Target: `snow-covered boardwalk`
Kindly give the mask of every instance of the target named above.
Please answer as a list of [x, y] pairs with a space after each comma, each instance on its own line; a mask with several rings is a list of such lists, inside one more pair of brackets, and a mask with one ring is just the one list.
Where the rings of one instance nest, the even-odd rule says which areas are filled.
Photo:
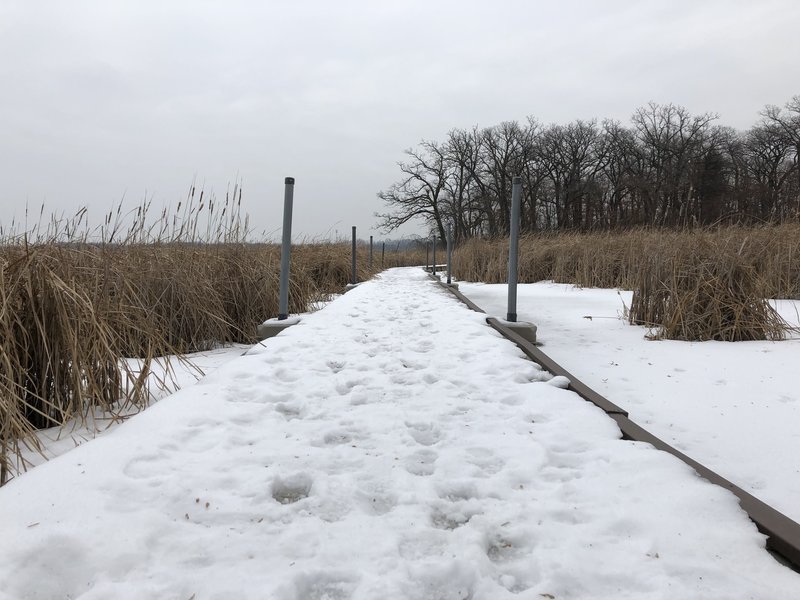
[[781, 566], [764, 549], [764, 540], [730, 494], [703, 481], [679, 461], [644, 445], [620, 440], [616, 426], [603, 412], [565, 389], [465, 307], [415, 269], [397, 269], [364, 284], [190, 388], [169, 397], [115, 431], [33, 470], [0, 490], [0, 598], [163, 599], [184, 600], [270, 598], [282, 600], [628, 598], [800, 598], [800, 576]]

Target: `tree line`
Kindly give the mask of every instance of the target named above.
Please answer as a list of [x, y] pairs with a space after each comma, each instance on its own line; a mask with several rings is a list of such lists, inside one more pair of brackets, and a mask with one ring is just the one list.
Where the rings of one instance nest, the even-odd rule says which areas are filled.
[[415, 148], [405, 150], [406, 159], [398, 164], [403, 177], [377, 196], [386, 203], [385, 212], [378, 214], [382, 228], [390, 230], [414, 219], [424, 219], [432, 231], [443, 237], [449, 224], [457, 241], [476, 236], [490, 237], [506, 235], [509, 230], [512, 177], [519, 174], [523, 179], [521, 230], [531, 232], [553, 230], [603, 230], [641, 226], [688, 227], [725, 222], [744, 223], [797, 221], [800, 217], [800, 94], [781, 107], [766, 106], [756, 124], [744, 132], [717, 124], [718, 116], [710, 113], [694, 115], [680, 105], [651, 103], [636, 110], [628, 127], [616, 120], [590, 120], [544, 126], [531, 116], [525, 123], [510, 121], [486, 128], [452, 129], [443, 142], [423, 141]]

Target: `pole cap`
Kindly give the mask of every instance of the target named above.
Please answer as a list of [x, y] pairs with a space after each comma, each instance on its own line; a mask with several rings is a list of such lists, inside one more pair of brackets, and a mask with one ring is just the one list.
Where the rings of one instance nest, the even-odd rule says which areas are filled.
[[294, 185], [295, 183], [295, 178], [291, 177], [286, 177], [285, 180], [285, 184], [288, 185]]
[[512, 180], [512, 182], [514, 185], [518, 184], [522, 184], [522, 177], [520, 176], [514, 176]]

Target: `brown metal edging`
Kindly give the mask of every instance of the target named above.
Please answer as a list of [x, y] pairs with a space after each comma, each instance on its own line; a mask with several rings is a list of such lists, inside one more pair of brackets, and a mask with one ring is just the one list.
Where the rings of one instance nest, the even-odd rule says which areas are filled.
[[[562, 375], [570, 380], [569, 389], [606, 412], [618, 425], [624, 439], [647, 443], [659, 450], [667, 452], [694, 469], [697, 474], [705, 479], [730, 491], [738, 498], [741, 507], [755, 524], [760, 532], [767, 536], [767, 549], [787, 561], [790, 567], [800, 573], [800, 524], [791, 519], [705, 466], [679, 451], [632, 421], [627, 412], [617, 406], [576, 378], [538, 348], [504, 325], [495, 317], [487, 317], [487, 323], [505, 337], [514, 343], [532, 360], [554, 375]], [[486, 314], [483, 310], [454, 287], [438, 282], [444, 288], [455, 296], [472, 310]]]
[[485, 311], [478, 306], [468, 298], [461, 293], [457, 288], [450, 286], [429, 274], [429, 277], [439, 284], [442, 287], [450, 292], [454, 295], [463, 303], [469, 308], [474, 311], [485, 314]]

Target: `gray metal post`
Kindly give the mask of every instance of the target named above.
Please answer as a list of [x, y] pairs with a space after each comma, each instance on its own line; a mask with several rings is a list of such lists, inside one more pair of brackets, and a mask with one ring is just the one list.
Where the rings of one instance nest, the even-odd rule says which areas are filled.
[[382, 270], [384, 267], [385, 249], [386, 243], [384, 242], [386, 241], [382, 242], [381, 262], [381, 266]]
[[370, 272], [372, 271], [373, 267], [373, 237], [374, 236], [370, 235], [369, 242], [369, 268]]
[[285, 186], [283, 224], [282, 239], [281, 262], [279, 294], [279, 311], [278, 320], [284, 320], [288, 318], [288, 299], [289, 277], [291, 242], [291, 233], [293, 198], [293, 193], [295, 181], [294, 177], [285, 177]]
[[428, 270], [430, 261], [430, 247], [429, 243], [426, 242], [426, 247], [425, 245], [426, 251], [426, 270]]
[[433, 260], [432, 272], [435, 277], [436, 273], [436, 237], [437, 236], [433, 235], [432, 246], [433, 247], [432, 254], [432, 262]]
[[351, 284], [355, 285], [357, 283], [356, 260], [356, 226], [352, 226], [352, 260], [351, 264], [352, 268], [351, 280]]
[[518, 271], [518, 247], [521, 193], [522, 185], [522, 178], [519, 176], [514, 176], [513, 181], [509, 249], [508, 276], [508, 306], [507, 321], [513, 322], [517, 322], [517, 293]]
[[452, 232], [451, 227], [452, 226], [448, 225], [447, 230], [447, 283], [449, 286], [452, 282], [451, 278], [452, 270]]

